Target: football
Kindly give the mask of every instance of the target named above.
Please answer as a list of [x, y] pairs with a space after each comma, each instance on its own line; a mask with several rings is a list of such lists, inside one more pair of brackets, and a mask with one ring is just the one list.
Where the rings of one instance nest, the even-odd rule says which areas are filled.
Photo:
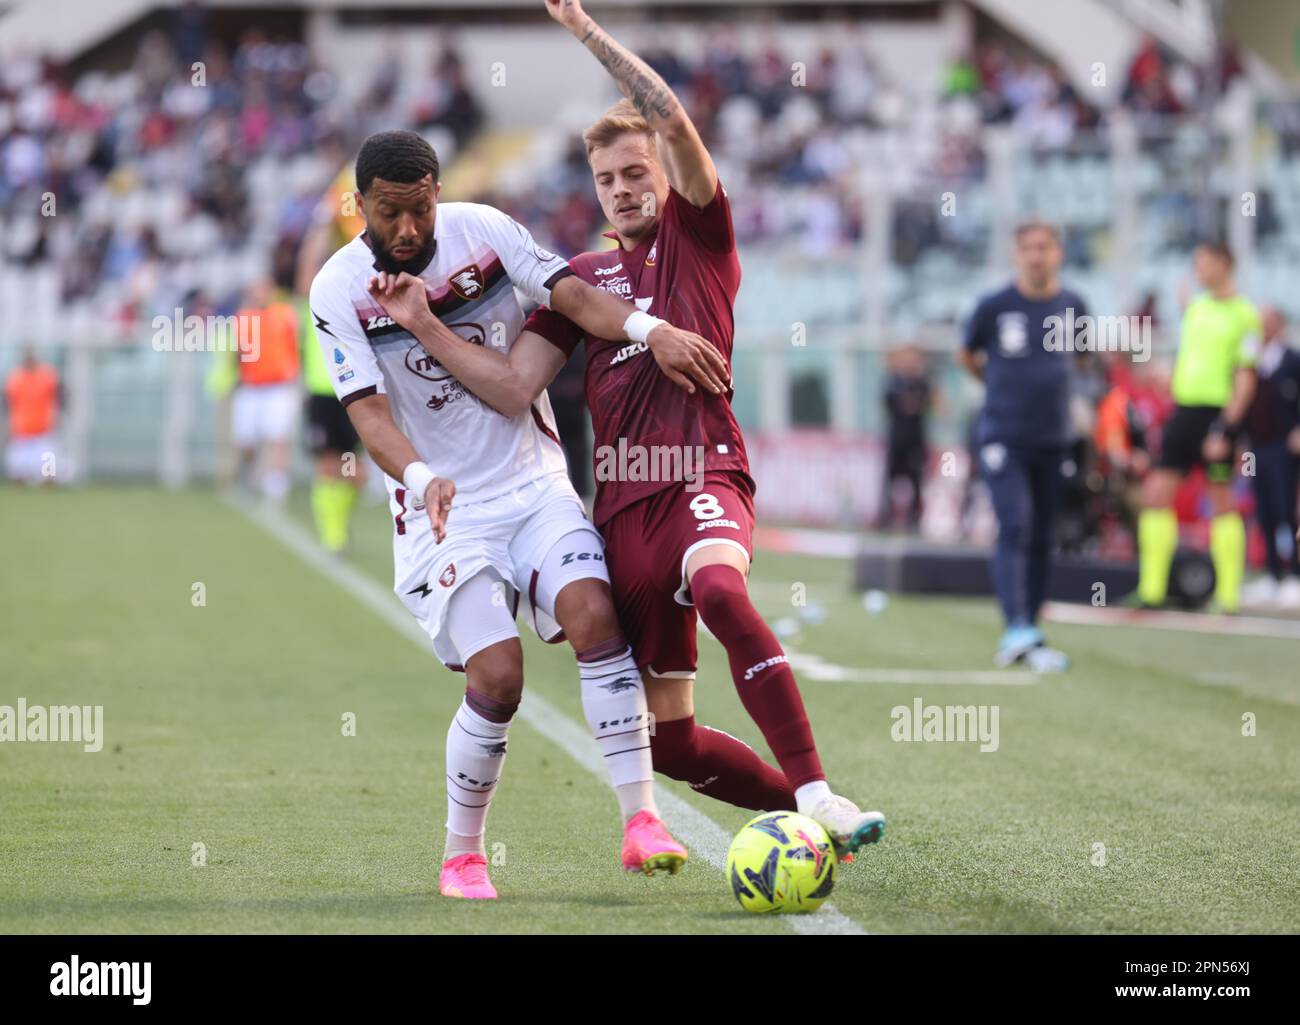
[[800, 913], [815, 911], [831, 893], [835, 882], [836, 858], [829, 836], [819, 824], [809, 818], [790, 812], [768, 812], [755, 818], [745, 825], [735, 837], [729, 849], [726, 870], [736, 899], [746, 911], [757, 913], [777, 912]]

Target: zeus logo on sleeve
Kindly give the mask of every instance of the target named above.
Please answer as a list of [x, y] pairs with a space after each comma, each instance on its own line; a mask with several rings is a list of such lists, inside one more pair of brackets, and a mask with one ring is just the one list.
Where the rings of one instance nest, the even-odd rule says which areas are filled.
[[570, 552], [564, 554], [561, 564], [566, 566], [571, 564], [576, 561], [604, 561], [604, 557], [601, 553], [585, 552], [578, 553]]

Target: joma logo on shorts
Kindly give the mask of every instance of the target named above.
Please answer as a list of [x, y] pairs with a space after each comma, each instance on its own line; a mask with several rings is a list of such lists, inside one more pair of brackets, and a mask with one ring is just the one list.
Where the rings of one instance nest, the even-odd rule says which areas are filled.
[[697, 532], [701, 532], [705, 530], [717, 527], [727, 527], [738, 530], [740, 529], [739, 525], [736, 521], [727, 519], [716, 519], [700, 523], [697, 527]]
[[751, 679], [760, 672], [777, 664], [788, 663], [788, 657], [784, 655], [780, 655], [765, 660], [755, 665], [747, 670], [743, 679], [747, 681]]
[[589, 552], [575, 553], [570, 552], [564, 555], [562, 561], [562, 565], [568, 565], [575, 561], [604, 561], [603, 555]]

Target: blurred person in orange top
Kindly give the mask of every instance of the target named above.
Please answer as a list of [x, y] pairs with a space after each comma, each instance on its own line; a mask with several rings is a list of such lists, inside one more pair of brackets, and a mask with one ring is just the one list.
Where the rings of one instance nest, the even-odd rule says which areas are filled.
[[1103, 356], [1107, 366], [1109, 387], [1098, 404], [1092, 435], [1098, 470], [1103, 480], [1106, 506], [1127, 534], [1136, 536], [1137, 511], [1140, 506], [1140, 483], [1150, 469], [1151, 456], [1147, 446], [1144, 418], [1135, 398], [1140, 387], [1138, 370], [1120, 354], [1108, 353]]
[[55, 368], [39, 361], [31, 348], [26, 348], [19, 365], [10, 372], [5, 381], [4, 395], [8, 418], [8, 440], [5, 453], [5, 471], [9, 479], [28, 484], [54, 483], [56, 442], [54, 433], [62, 403], [61, 381]]
[[258, 490], [266, 498], [277, 503], [285, 501], [289, 490], [290, 442], [299, 409], [297, 378], [299, 374], [298, 317], [295, 305], [286, 297], [277, 293], [273, 281], [261, 278], [249, 288], [244, 307], [237, 312], [240, 334], [238, 361], [239, 380], [232, 403], [232, 437], [240, 456], [240, 486], [246, 491]]
[[1102, 357], [1106, 364], [1108, 388], [1098, 404], [1093, 433], [1093, 442], [1104, 472], [1121, 472], [1140, 479], [1150, 467], [1150, 455], [1147, 450], [1144, 417], [1136, 401], [1142, 384], [1134, 366], [1119, 354], [1107, 353]]

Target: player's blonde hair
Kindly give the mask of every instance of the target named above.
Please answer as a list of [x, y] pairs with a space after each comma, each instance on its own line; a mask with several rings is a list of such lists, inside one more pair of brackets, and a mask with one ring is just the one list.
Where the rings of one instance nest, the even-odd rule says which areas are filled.
[[652, 137], [653, 133], [649, 125], [628, 99], [622, 99], [608, 110], [582, 134], [589, 160], [594, 149], [608, 146], [625, 133], [637, 133]]

